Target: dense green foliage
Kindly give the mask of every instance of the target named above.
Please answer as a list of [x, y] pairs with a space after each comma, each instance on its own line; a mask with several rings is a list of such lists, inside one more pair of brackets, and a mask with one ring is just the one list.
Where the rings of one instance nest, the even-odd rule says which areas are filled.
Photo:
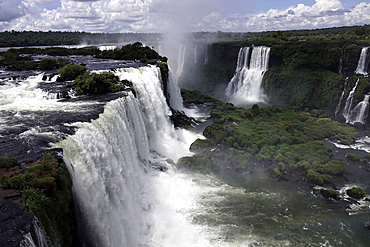
[[18, 162], [16, 158], [12, 157], [0, 157], [0, 168], [11, 168], [19, 164], [18, 163]]
[[[224, 168], [225, 164], [234, 169], [244, 169], [256, 162], [262, 164], [267, 164], [272, 168], [273, 176], [282, 177], [286, 173], [298, 173], [307, 177], [315, 183], [322, 184], [331, 180], [331, 176], [341, 175], [344, 171], [344, 163], [336, 160], [331, 161], [332, 150], [324, 146], [321, 140], [325, 138], [331, 138], [347, 144], [353, 142], [357, 134], [355, 130], [347, 125], [341, 124], [328, 118], [317, 118], [308, 113], [298, 113], [279, 108], [259, 108], [257, 104], [250, 109], [238, 108], [227, 103], [223, 103], [216, 100], [212, 114], [216, 122], [204, 130], [203, 135], [211, 141], [198, 140], [192, 144], [192, 148], [200, 153], [194, 156], [180, 159], [177, 164], [195, 169], [210, 171], [217, 171]], [[182, 91], [186, 102], [200, 92]], [[197, 102], [199, 102], [202, 97], [198, 97]], [[207, 95], [202, 98], [208, 100]]]
[[336, 190], [328, 189], [321, 189], [320, 191], [323, 196], [324, 197], [328, 199], [328, 198], [335, 199], [337, 199], [335, 200], [339, 199], [339, 194]]
[[102, 58], [107, 58], [119, 60], [139, 60], [146, 63], [149, 60], [152, 64], [154, 60], [161, 60], [165, 62], [167, 62], [167, 58], [163, 57], [162, 57], [154, 50], [147, 46], [143, 46], [143, 44], [139, 42], [135, 42], [134, 44], [129, 44], [117, 49], [113, 50], [102, 51], [101, 54], [100, 54], [95, 57]]
[[265, 44], [271, 45], [285, 43], [289, 42], [306, 41], [311, 41], [332, 40], [341, 41], [345, 40], [354, 41], [363, 40], [369, 42], [370, 40], [370, 25], [365, 25], [363, 26], [348, 26], [331, 28], [327, 28], [311, 30], [299, 30], [277, 31], [269, 31], [258, 33], [246, 40], [253, 42], [262, 42]]
[[[337, 106], [345, 85], [346, 77], [349, 77], [346, 89], [343, 96], [345, 100], [359, 77], [353, 76], [356, 69], [361, 50], [361, 46], [347, 42], [333, 41], [308, 41], [304, 42], [287, 43], [271, 47], [270, 68], [265, 74], [263, 87], [272, 104], [281, 104], [290, 107], [301, 109], [308, 107], [313, 108], [323, 109], [333, 113]], [[364, 95], [370, 91], [370, 84], [369, 79], [360, 75], [360, 80], [354, 96], [353, 103], [354, 105], [363, 100]], [[340, 69], [342, 74], [338, 74]]]
[[163, 35], [155, 33], [98, 33], [76, 32], [72, 32], [50, 31], [46, 32], [38, 31], [24, 31], [20, 32], [16, 31], [6, 31], [4, 32], [0, 32], [0, 47], [10, 47], [33, 46], [44, 46], [67, 45], [77, 45], [82, 43], [93, 44], [97, 44], [102, 42], [107, 43], [122, 43], [131, 42], [139, 40], [147, 41], [156, 41]]
[[84, 75], [88, 68], [82, 65], [70, 64], [71, 65], [66, 65], [66, 66], [60, 69], [60, 75], [59, 79], [62, 81], [71, 81], [75, 79], [80, 76]]
[[119, 78], [110, 72], [106, 73], [99, 73], [101, 74], [93, 73], [86, 72], [80, 75], [73, 81], [71, 85], [75, 88], [75, 91], [79, 94], [98, 94], [112, 92], [116, 92], [121, 91], [125, 89], [125, 85], [118, 85]]
[[365, 192], [362, 188], [358, 187], [352, 187], [351, 189], [347, 190], [347, 194], [352, 197], [356, 199], [359, 199], [365, 196], [366, 193]]
[[38, 163], [26, 169], [23, 173], [9, 177], [5, 176], [0, 177], [0, 187], [4, 189], [10, 189], [21, 190], [27, 206], [43, 225], [48, 235], [54, 244], [57, 239], [62, 246], [70, 246], [72, 242], [72, 233], [74, 226], [70, 223], [73, 219], [73, 212], [71, 208], [71, 192], [72, 182], [67, 169], [63, 163], [58, 163], [56, 159], [50, 154], [45, 154], [43, 159]]
[[71, 55], [91, 55], [99, 58], [103, 58], [121, 60], [134, 60], [154, 65], [159, 61], [167, 62], [167, 58], [161, 56], [154, 50], [147, 46], [143, 46], [139, 41], [135, 43], [126, 45], [119, 49], [105, 51], [101, 51], [96, 47], [73, 48], [51, 47], [43, 49], [41, 48], [30, 48], [10, 49], [5, 52], [0, 52], [0, 66], [4, 67], [9, 70], [30, 70], [35, 69], [48, 70], [60, 68], [65, 65], [65, 60], [60, 58], [56, 59], [44, 59], [38, 63], [34, 61], [32, 55], [68, 56]]
[[346, 158], [352, 160], [352, 161], [356, 161], [357, 162], [361, 160], [361, 156], [359, 155], [357, 155], [349, 153], [346, 155]]
[[[29, 56], [20, 56], [19, 54], [10, 52], [5, 52], [7, 53], [0, 54], [0, 67], [6, 67], [6, 69], [11, 70], [19, 70], [17, 71], [24, 70], [32, 70], [38, 68], [38, 64], [34, 62], [32, 56], [28, 55]], [[1, 58], [2, 55], [2, 60]]]

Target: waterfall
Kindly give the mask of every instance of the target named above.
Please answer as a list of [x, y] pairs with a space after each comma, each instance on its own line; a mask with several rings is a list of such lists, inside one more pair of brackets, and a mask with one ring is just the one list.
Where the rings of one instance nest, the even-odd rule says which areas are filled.
[[343, 67], [343, 54], [344, 54], [343, 50], [341, 50], [340, 59], [340, 61], [338, 69], [338, 73], [342, 75]]
[[177, 65], [176, 76], [177, 78], [180, 77], [183, 72], [185, 60], [186, 49], [186, 45], [179, 45], [177, 59]]
[[51, 245], [50, 241], [45, 231], [36, 217], [33, 221], [33, 226], [32, 226], [34, 233], [34, 237], [36, 238], [33, 238], [31, 232], [29, 232], [25, 234], [23, 239], [20, 243], [20, 247], [47, 247], [51, 246]]
[[179, 87], [177, 78], [176, 77], [170, 69], [169, 72], [169, 76], [167, 86], [168, 91], [169, 95], [169, 102], [172, 109], [179, 111], [184, 111], [183, 103], [183, 99], [182, 99], [180, 87]]
[[359, 82], [359, 78], [358, 78], [355, 84], [355, 85], [349, 93], [348, 97], [347, 97], [345, 106], [342, 114], [346, 119], [348, 122], [348, 118], [349, 120], [351, 114], [351, 110], [353, 98], [353, 94], [354, 94]]
[[204, 66], [205, 64], [206, 66], [209, 62], [209, 54], [207, 53], [209, 53], [208, 49], [208, 45], [206, 45], [205, 52]]
[[[109, 102], [105, 107], [104, 113], [90, 123], [75, 123], [79, 128], [74, 135], [67, 138], [56, 146], [63, 148], [73, 181], [73, 189], [82, 219], [83, 232], [88, 235], [87, 246], [122, 246], [126, 247], [139, 246], [186, 246], [198, 241], [197, 231], [196, 227], [187, 222], [185, 218], [165, 202], [165, 197], [160, 186], [162, 180], [158, 181], [158, 177], [162, 173], [147, 167], [154, 166], [170, 166], [165, 160], [170, 158], [176, 161], [179, 157], [192, 154], [188, 151], [189, 144], [199, 137], [186, 131], [178, 131], [174, 129], [168, 117], [170, 113], [161, 89], [159, 71], [156, 67], [145, 67], [137, 69], [132, 68], [116, 70], [116, 74], [121, 78], [132, 81], [137, 93], [137, 99], [130, 93], [125, 97]], [[180, 237], [167, 236], [168, 230], [175, 231]], [[184, 236], [183, 231], [189, 232]]]
[[356, 69], [355, 73], [357, 74], [361, 74], [365, 76], [366, 77], [368, 76], [368, 72], [367, 71], [369, 63], [369, 55], [368, 53], [369, 47], [363, 47], [361, 53], [358, 63], [357, 69]]
[[346, 91], [349, 77], [346, 77], [345, 81], [344, 88], [341, 95], [337, 106], [335, 111], [335, 115], [336, 117], [338, 113], [343, 99], [345, 92]]
[[366, 124], [366, 119], [368, 115], [369, 101], [370, 95], [368, 94], [367, 93], [364, 97], [363, 101], [360, 102], [351, 112], [350, 116], [347, 120], [347, 123], [353, 124], [357, 122], [359, 122], [363, 124]]
[[[229, 83], [226, 91], [226, 95], [230, 98], [233, 103], [239, 104], [255, 102], [265, 102], [265, 96], [261, 88], [262, 81], [264, 73], [268, 70], [270, 47], [260, 46], [262, 47], [245, 47], [240, 49], [238, 56], [237, 67], [234, 76]], [[252, 51], [250, 55], [250, 50]]]

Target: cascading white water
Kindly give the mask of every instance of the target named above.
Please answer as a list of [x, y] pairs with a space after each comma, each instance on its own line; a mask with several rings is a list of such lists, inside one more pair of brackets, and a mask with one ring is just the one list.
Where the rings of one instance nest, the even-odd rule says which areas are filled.
[[183, 72], [185, 60], [186, 48], [188, 47], [185, 45], [179, 45], [178, 50], [177, 60], [177, 64], [176, 77], [179, 78]]
[[159, 72], [157, 68], [149, 67], [135, 69], [131, 68], [115, 71], [121, 79], [127, 79], [132, 81], [137, 93], [137, 100], [130, 92], [128, 96], [108, 103], [103, 114], [98, 119], [88, 123], [78, 123], [79, 131], [57, 145], [64, 149], [64, 155], [71, 164], [70, 170], [74, 184], [73, 188], [83, 219], [84, 231], [89, 237], [89, 244], [96, 246], [163, 246], [204, 246], [204, 239], [199, 236], [199, 226], [193, 225], [186, 219], [186, 214], [181, 214], [177, 211], [192, 202], [183, 202], [174, 208], [173, 203], [179, 203], [168, 196], [174, 196], [163, 194], [159, 184], [168, 183], [168, 179], [172, 180], [177, 177], [164, 175], [167, 179], [158, 179], [161, 173], [148, 168], [155, 163], [169, 165], [163, 160], [170, 158], [176, 161], [180, 156], [192, 154], [188, 151], [189, 144], [201, 136], [185, 131], [175, 131], [168, 119], [169, 110], [167, 106], [159, 80]]
[[33, 221], [33, 227], [35, 235], [35, 240], [32, 236], [30, 232], [29, 231], [26, 235], [25, 233], [23, 240], [20, 243], [20, 247], [47, 247], [51, 246], [50, 240], [49, 239], [45, 231], [42, 227], [40, 222], [39, 222], [37, 218], [36, 217]]
[[367, 72], [369, 64], [369, 60], [370, 62], [368, 51], [369, 51], [369, 47], [363, 47], [362, 49], [358, 63], [357, 69], [356, 69], [355, 73], [358, 74], [364, 75], [366, 77], [368, 76], [368, 72]]
[[344, 85], [344, 88], [341, 95], [337, 106], [335, 111], [335, 115], [336, 117], [338, 113], [344, 97], [345, 92], [347, 88], [347, 85], [349, 77], [346, 77]]
[[[226, 96], [230, 98], [230, 101], [238, 105], [242, 105], [247, 103], [265, 102], [266, 97], [263, 92], [261, 88], [262, 81], [264, 73], [268, 70], [270, 47], [261, 46], [261, 47], [246, 48], [242, 48], [239, 52], [237, 69], [236, 69], [234, 77], [230, 81], [226, 90]], [[248, 60], [250, 50], [248, 49], [252, 49], [251, 57], [248, 63]]]
[[355, 84], [355, 85], [349, 93], [348, 98], [347, 96], [346, 103], [342, 114], [345, 118], [347, 123], [349, 120], [351, 116], [351, 111], [353, 99], [353, 96], [357, 87], [359, 82], [359, 78], [358, 78]]
[[208, 45], [206, 45], [205, 52], [204, 66], [205, 64], [206, 66], [209, 62], [209, 56]]
[[[159, 68], [155, 67], [143, 67], [138, 69], [131, 68], [125, 69], [120, 69], [115, 72], [118, 77], [122, 80], [126, 79], [132, 82], [138, 95], [138, 99], [143, 110], [144, 120], [148, 129], [152, 149], [161, 154], [171, 158], [177, 161], [181, 156], [191, 154], [187, 149], [189, 144], [187, 140], [183, 139], [179, 142], [177, 142], [179, 138], [178, 133], [180, 130], [175, 130], [169, 118], [171, 113], [163, 93]], [[175, 105], [180, 105], [182, 101], [179, 89], [173, 86], [177, 92], [177, 97], [173, 98], [174, 101], [179, 100]], [[172, 145], [180, 145], [177, 150], [173, 150]], [[157, 142], [162, 144], [158, 146]]]
[[234, 75], [227, 87], [226, 91], [226, 95], [234, 95], [242, 85], [243, 80], [244, 72], [242, 72], [243, 68], [248, 69], [249, 61], [249, 57], [250, 47], [244, 47], [239, 50], [237, 64], [236, 70]]
[[364, 97], [363, 101], [360, 102], [351, 112], [350, 116], [347, 120], [347, 123], [349, 123], [353, 124], [357, 122], [364, 124], [366, 123], [366, 119], [368, 115], [369, 105], [369, 101], [370, 95], [368, 94], [367, 93]]

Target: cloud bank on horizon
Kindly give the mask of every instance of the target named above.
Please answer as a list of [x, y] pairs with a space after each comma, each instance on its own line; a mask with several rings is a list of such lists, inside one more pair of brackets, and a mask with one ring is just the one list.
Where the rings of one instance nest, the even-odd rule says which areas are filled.
[[[354, 6], [344, 7], [340, 0], [317, 0], [311, 5], [302, 3], [279, 9], [272, 9], [258, 13], [250, 11], [256, 3], [251, 0], [247, 2], [242, 0], [111, 0], [0, 0], [0, 31], [8, 30], [73, 31], [102, 32], [152, 32], [207, 31], [241, 32], [274, 30], [307, 29], [370, 24], [370, 3], [362, 2]], [[282, 0], [281, 5], [285, 4]]]

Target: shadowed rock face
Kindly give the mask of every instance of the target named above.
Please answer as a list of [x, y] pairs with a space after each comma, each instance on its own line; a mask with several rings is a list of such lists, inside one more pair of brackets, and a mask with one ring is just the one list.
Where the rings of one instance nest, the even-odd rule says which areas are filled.
[[0, 197], [0, 246], [13, 247], [18, 247], [23, 238], [23, 234], [30, 232], [33, 222], [34, 216], [29, 212], [27, 208], [19, 206], [19, 205], [8, 201]]

